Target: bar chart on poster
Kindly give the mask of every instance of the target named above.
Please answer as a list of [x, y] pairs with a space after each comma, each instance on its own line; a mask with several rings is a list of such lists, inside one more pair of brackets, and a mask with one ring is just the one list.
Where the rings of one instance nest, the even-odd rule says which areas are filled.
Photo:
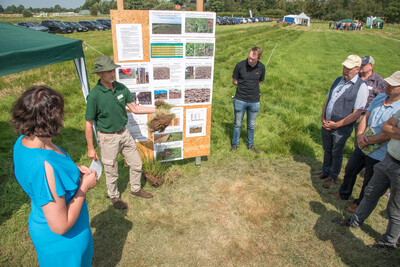
[[116, 74], [117, 80], [127, 86], [134, 97], [136, 104], [146, 106], [154, 106], [157, 100], [162, 100], [172, 106], [170, 110], [175, 116], [167, 128], [163, 131], [149, 132], [147, 125], [151, 115], [136, 114], [128, 112], [128, 122], [127, 126], [142, 152], [157, 161], [169, 161], [210, 155], [211, 113], [215, 48], [215, 32], [216, 14], [212, 12], [139, 10], [127, 10], [119, 9], [110, 11], [111, 15], [114, 59], [117, 64], [121, 65]]

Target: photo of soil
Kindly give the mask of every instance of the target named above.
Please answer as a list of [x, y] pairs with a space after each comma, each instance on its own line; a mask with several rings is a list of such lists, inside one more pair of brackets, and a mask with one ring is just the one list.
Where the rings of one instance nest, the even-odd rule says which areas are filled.
[[198, 103], [205, 103], [210, 102], [210, 88], [203, 88], [199, 89], [186, 89], [185, 92], [185, 104]]
[[173, 148], [166, 148], [164, 151], [160, 152], [156, 152], [156, 160], [162, 161], [165, 160], [170, 160], [177, 159], [182, 157], [182, 151], [181, 147], [175, 147]]
[[137, 94], [138, 104], [145, 105], [150, 105], [152, 104], [151, 93], [152, 92], [140, 92]]
[[126, 68], [126, 69], [121, 68], [118, 70], [118, 74], [119, 80], [135, 79], [136, 78], [135, 73], [135, 69], [130, 68]]
[[187, 68], [186, 66], [185, 73], [185, 79], [194, 79], [194, 66], [188, 66]]
[[182, 93], [181, 89], [170, 89], [169, 92], [169, 99], [180, 99], [182, 97]]
[[137, 68], [136, 71], [136, 83], [139, 84], [148, 84], [149, 82], [149, 69], [147, 68]]
[[213, 19], [203, 18], [186, 18], [185, 25], [185, 32], [188, 33], [212, 33], [213, 31], [214, 21]]
[[167, 93], [167, 91], [165, 90], [155, 90], [154, 92], [154, 96], [155, 100], [166, 100], [168, 98]]
[[194, 133], [201, 133], [202, 131], [202, 127], [200, 126], [191, 126], [189, 129], [189, 133], [193, 134]]
[[156, 80], [169, 80], [170, 78], [170, 68], [166, 67], [154, 67], [153, 70], [153, 79]]
[[183, 140], [182, 136], [183, 136], [182, 132], [177, 132], [175, 133], [155, 134], [154, 135], [154, 142], [155, 144], [172, 142], [181, 141]]
[[211, 79], [211, 66], [198, 66], [200, 67], [196, 67], [195, 72], [195, 79]]

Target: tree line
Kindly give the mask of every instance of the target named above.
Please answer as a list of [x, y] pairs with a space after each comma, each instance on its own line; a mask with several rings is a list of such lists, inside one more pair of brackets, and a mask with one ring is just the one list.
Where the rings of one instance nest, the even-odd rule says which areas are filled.
[[[368, 16], [386, 17], [387, 22], [394, 23], [400, 23], [400, 0], [204, 0], [205, 10], [210, 11], [214, 11], [218, 14], [228, 14], [237, 13], [248, 14], [251, 9], [253, 16], [259, 16], [282, 17], [288, 14], [300, 14], [302, 11], [312, 18], [326, 20], [340, 20], [346, 18], [361, 20], [365, 21]], [[98, 12], [102, 14], [109, 14], [110, 9], [116, 9], [116, 0], [86, 0], [82, 7], [74, 9], [69, 9], [63, 8], [59, 5], [47, 8], [29, 8], [25, 9], [23, 5], [16, 6], [14, 5], [3, 8], [0, 4], [0, 13], [15, 14], [22, 14], [24, 10], [34, 13], [46, 12], [50, 13], [55, 12], [78, 12], [81, 10], [90, 10], [92, 15], [97, 15]], [[195, 10], [195, 0], [183, 1], [185, 0], [174, 0], [170, 1], [162, 0], [124, 0], [124, 8], [129, 9], [152, 10], [174, 10], [176, 4], [188, 6], [186, 10]]]

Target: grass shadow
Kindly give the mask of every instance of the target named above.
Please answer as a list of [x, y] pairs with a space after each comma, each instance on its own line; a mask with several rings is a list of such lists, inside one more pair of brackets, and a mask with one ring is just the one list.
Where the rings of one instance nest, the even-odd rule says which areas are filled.
[[132, 228], [133, 225], [131, 221], [125, 219], [126, 213], [122, 211], [117, 210], [110, 204], [108, 209], [97, 215], [91, 220], [91, 227], [96, 229], [96, 230], [93, 236], [94, 256], [92, 262], [92, 266], [117, 266], [121, 259], [123, 250], [128, 233]]
[[[382, 264], [387, 261], [388, 251], [378, 250], [367, 248], [363, 241], [358, 238], [352, 233], [353, 229], [333, 223], [332, 219], [339, 217], [341, 217], [340, 213], [333, 211], [329, 211], [322, 203], [314, 201], [310, 201], [309, 204], [312, 211], [316, 214], [320, 216], [313, 227], [316, 236], [322, 241], [329, 241], [332, 245], [341, 261], [348, 266], [365, 266], [369, 265], [373, 262], [381, 262]], [[361, 229], [372, 237], [377, 240], [379, 238], [380, 234], [375, 231], [369, 226], [365, 225]]]

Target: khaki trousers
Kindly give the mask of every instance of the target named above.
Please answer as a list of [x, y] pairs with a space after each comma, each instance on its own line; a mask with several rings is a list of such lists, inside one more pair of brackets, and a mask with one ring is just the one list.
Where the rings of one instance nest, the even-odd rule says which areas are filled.
[[131, 186], [131, 191], [136, 192], [140, 190], [141, 186], [141, 180], [142, 162], [135, 142], [130, 133], [126, 128], [122, 133], [106, 134], [98, 131], [98, 139], [100, 150], [101, 160], [104, 166], [104, 170], [106, 178], [107, 192], [110, 198], [120, 197], [120, 193], [118, 190], [117, 182], [118, 176], [118, 154], [121, 153], [129, 167], [130, 182]]

